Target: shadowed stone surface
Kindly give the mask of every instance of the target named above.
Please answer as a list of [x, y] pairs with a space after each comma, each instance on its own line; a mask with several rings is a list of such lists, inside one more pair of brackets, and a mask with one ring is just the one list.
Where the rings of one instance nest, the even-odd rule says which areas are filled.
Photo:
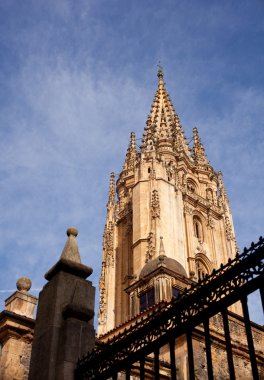
[[[64, 248], [60, 260], [46, 273], [45, 278], [49, 281], [44, 287], [40, 294], [32, 352], [29, 380], [70, 380], [74, 379], [74, 371], [78, 358], [85, 354], [94, 347], [95, 337], [95, 333], [93, 325], [95, 289], [90, 281], [85, 280], [92, 273], [92, 269], [80, 263], [80, 257], [75, 237], [77, 236], [77, 230], [72, 227], [67, 232], [69, 237]], [[75, 260], [70, 260], [66, 257], [72, 257]]]

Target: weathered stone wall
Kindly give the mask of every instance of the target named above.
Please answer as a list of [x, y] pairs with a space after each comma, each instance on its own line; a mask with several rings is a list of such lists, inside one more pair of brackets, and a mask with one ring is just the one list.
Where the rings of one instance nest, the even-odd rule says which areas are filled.
[[0, 358], [0, 379], [5, 380], [14, 380], [12, 379], [21, 380], [27, 380], [28, 378], [30, 360], [31, 350], [31, 343], [15, 339], [17, 338], [11, 338], [3, 344], [1, 357]]

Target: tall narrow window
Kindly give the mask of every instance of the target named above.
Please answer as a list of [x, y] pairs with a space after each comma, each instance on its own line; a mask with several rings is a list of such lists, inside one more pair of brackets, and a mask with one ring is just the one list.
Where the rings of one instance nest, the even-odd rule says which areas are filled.
[[196, 237], [200, 240], [203, 241], [203, 233], [202, 224], [199, 218], [198, 217], [194, 217], [193, 222], [194, 233], [195, 237]]
[[200, 260], [196, 262], [197, 271], [198, 279], [201, 280], [205, 278], [205, 277], [208, 273], [207, 269], [203, 263]]
[[140, 295], [140, 312], [141, 312], [154, 305], [155, 301], [154, 292], [154, 288], [151, 288], [146, 292]]

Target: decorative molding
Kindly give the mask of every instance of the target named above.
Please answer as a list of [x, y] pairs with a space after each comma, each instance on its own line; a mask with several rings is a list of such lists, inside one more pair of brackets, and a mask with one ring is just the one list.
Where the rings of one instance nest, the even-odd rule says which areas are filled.
[[159, 195], [157, 190], [153, 190], [152, 192], [151, 207], [151, 211], [152, 217], [153, 219], [161, 217], [160, 216], [160, 210]]
[[184, 207], [184, 214], [193, 215], [193, 210], [190, 206], [185, 204]]
[[155, 257], [156, 250], [155, 243], [155, 236], [153, 232], [150, 232], [148, 236], [147, 242], [148, 240], [148, 245], [146, 255], [146, 262], [147, 262], [153, 258], [154, 257]]
[[233, 237], [232, 229], [229, 217], [227, 216], [224, 217], [225, 225], [225, 229], [227, 240], [233, 240], [234, 236]]
[[209, 209], [207, 216], [208, 220], [207, 218], [207, 226], [211, 227], [209, 228], [213, 228], [215, 227], [215, 223], [214, 219], [212, 215], [212, 211], [210, 210]]

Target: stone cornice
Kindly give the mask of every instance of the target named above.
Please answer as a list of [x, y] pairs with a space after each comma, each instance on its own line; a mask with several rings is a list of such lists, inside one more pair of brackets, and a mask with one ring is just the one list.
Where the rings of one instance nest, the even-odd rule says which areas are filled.
[[44, 276], [46, 280], [50, 281], [56, 274], [60, 272], [64, 272], [69, 273], [82, 278], [86, 278], [92, 274], [93, 270], [89, 267], [83, 264], [75, 262], [70, 260], [64, 259], [60, 259]]

